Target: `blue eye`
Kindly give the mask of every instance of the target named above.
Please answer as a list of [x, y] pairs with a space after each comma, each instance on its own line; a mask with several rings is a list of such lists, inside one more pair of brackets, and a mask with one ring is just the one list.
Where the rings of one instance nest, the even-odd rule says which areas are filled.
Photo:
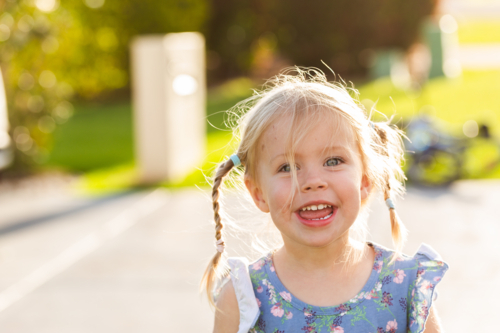
[[[290, 164], [287, 163], [287, 164], [282, 165], [278, 170], [278, 172], [291, 172], [291, 168]], [[295, 165], [295, 170], [299, 170], [300, 169], [296, 166]]]
[[325, 166], [336, 166], [338, 165], [343, 161], [339, 158], [332, 158], [328, 159], [325, 163]]
[[279, 172], [290, 172], [291, 170], [291, 168], [289, 164], [284, 164], [286, 165], [281, 166], [278, 171]]

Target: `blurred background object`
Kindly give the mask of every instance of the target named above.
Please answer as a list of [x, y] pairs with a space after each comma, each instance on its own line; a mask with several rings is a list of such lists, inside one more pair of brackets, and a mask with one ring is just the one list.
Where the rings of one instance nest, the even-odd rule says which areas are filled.
[[461, 141], [445, 132], [446, 127], [436, 119], [431, 116], [423, 114], [419, 117], [414, 117], [406, 128], [406, 133], [408, 137], [406, 144], [406, 148], [410, 153], [407, 159], [405, 172], [409, 180], [413, 183], [420, 185], [448, 185], [461, 177], [461, 170], [463, 162], [462, 156], [462, 152], [464, 148]]
[[13, 159], [13, 155], [11, 143], [11, 139], [8, 132], [9, 126], [7, 107], [5, 92], [2, 75], [0, 71], [0, 172], [11, 164]]
[[445, 14], [438, 19], [440, 20], [429, 20], [424, 23], [423, 30], [427, 45], [429, 46], [431, 58], [431, 65], [429, 69], [428, 77], [433, 78], [443, 76], [451, 78], [455, 78], [461, 75], [461, 67], [459, 59], [458, 30], [458, 25], [454, 17], [449, 14]]
[[183, 178], [203, 160], [205, 153], [206, 128], [205, 119], [205, 57], [203, 36], [198, 33], [178, 33], [161, 36], [145, 36], [136, 38], [131, 45], [132, 56], [135, 138], [136, 155], [141, 183], [155, 183]]

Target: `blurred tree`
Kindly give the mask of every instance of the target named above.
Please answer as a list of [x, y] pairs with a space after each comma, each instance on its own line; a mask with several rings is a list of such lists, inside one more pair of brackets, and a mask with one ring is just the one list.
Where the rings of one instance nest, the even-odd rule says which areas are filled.
[[252, 62], [252, 54], [251, 50], [252, 46], [256, 41], [263, 30], [258, 26], [259, 20], [258, 1], [252, 0], [241, 0], [237, 1], [225, 0], [210, 0], [211, 13], [210, 18], [207, 24], [207, 68], [210, 82], [246, 74], [251, 66]]
[[60, 2], [59, 0], [0, 0], [0, 66], [5, 79], [12, 135], [16, 148], [14, 170], [26, 170], [43, 161], [47, 158], [51, 143], [50, 134], [58, 124], [65, 122], [72, 115], [73, 107], [69, 100], [73, 98], [88, 100], [128, 91], [129, 82], [128, 45], [134, 35], [188, 31], [201, 31], [207, 16], [207, 0], [84, 0]]
[[57, 16], [50, 13], [57, 6], [57, 2], [49, 3], [40, 3], [41, 9], [26, 1], [0, 1], [0, 65], [4, 76], [11, 128], [11, 133], [16, 149], [14, 168], [21, 170], [28, 168], [36, 162], [42, 162], [47, 155], [47, 149], [50, 145], [50, 133], [55, 129], [57, 122], [61, 123], [71, 116], [73, 106], [66, 100], [73, 95], [73, 88], [60, 78], [50, 65], [52, 56], [59, 47], [59, 42], [57, 38], [57, 28], [64, 30], [68, 24], [68, 14], [62, 11]]
[[[221, 59], [211, 75], [223, 79], [237, 74], [248, 73], [252, 66], [258, 66], [256, 59], [264, 48], [273, 51], [279, 56], [287, 58], [295, 65], [324, 67], [320, 60], [325, 61], [337, 73], [344, 75], [364, 75], [373, 49], [386, 48], [399, 48], [406, 49], [418, 39], [421, 21], [433, 13], [439, 0], [387, 0], [375, 1], [353, 0], [321, 1], [284, 0], [268, 1], [259, 0], [247, 1], [212, 0], [212, 14], [208, 26], [208, 47]], [[244, 38], [232, 38], [235, 31]]]
[[[68, 79], [78, 94], [85, 98], [93, 98], [104, 93], [111, 93], [119, 89], [127, 89], [129, 81], [129, 42], [135, 35], [144, 34], [159, 34], [188, 31], [201, 31], [207, 15], [207, 5], [206, 0], [108, 0], [83, 0], [69, 2], [66, 6], [74, 17], [74, 25], [71, 30], [66, 32], [64, 36], [68, 47], [72, 48], [71, 62], [66, 64], [65, 71], [71, 73]], [[75, 36], [81, 42], [74, 42]]]

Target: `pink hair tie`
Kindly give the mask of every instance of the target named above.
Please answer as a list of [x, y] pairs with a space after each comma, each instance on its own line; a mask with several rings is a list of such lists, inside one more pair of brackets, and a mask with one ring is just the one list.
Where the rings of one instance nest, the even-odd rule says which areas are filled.
[[222, 238], [216, 241], [216, 247], [218, 252], [223, 253], [225, 249], [225, 245], [223, 240], [222, 239]]

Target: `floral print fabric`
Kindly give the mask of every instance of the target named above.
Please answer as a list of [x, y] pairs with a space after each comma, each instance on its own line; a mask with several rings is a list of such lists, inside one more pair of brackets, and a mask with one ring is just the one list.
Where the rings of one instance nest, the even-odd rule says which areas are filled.
[[379, 245], [369, 243], [375, 251], [376, 255], [371, 275], [361, 292], [345, 303], [329, 307], [320, 307], [307, 304], [294, 297], [283, 285], [276, 274], [270, 254], [249, 265], [249, 272], [260, 313], [255, 325], [249, 330], [253, 333], [267, 333], [308, 332], [323, 333], [372, 332], [377, 333], [422, 332], [432, 303], [434, 290], [449, 266], [428, 251], [418, 251], [414, 257], [402, 256], [394, 264], [389, 265], [393, 252]]

